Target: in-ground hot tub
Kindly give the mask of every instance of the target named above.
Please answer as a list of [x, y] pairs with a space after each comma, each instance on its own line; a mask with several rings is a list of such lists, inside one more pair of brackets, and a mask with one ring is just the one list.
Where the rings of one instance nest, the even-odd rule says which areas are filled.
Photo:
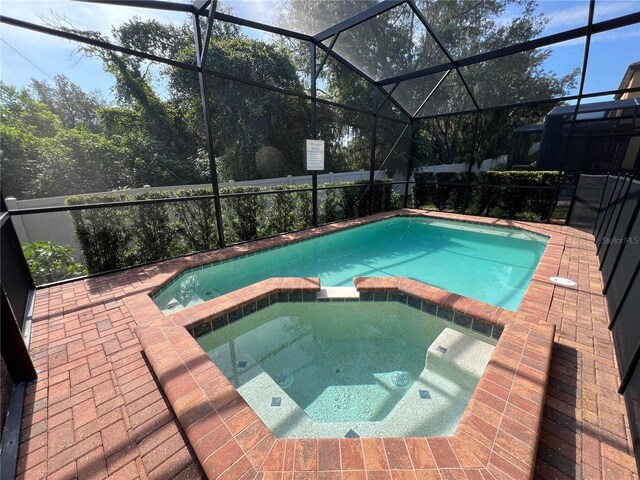
[[548, 239], [541, 235], [514, 228], [488, 226], [465, 222], [413, 217], [395, 217], [264, 251], [186, 270], [154, 294], [154, 301], [167, 314], [183, 309], [271, 277], [319, 277], [323, 286], [338, 286], [351, 285], [353, 277], [382, 276], [397, 276], [411, 278], [471, 298], [513, 311], [517, 309], [543, 253]]
[[470, 319], [456, 323], [396, 302], [330, 302], [275, 303], [230, 324], [198, 338], [198, 342], [276, 437], [294, 437], [298, 438], [444, 436], [452, 435], [488, 362], [501, 329]]

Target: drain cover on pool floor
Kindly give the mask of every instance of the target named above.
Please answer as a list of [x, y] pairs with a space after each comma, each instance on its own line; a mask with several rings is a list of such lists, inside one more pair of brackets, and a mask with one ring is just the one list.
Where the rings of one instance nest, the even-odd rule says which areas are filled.
[[391, 376], [391, 381], [395, 387], [404, 389], [409, 387], [411, 383], [411, 379], [408, 373], [404, 372], [394, 372]]
[[279, 386], [283, 388], [289, 387], [293, 382], [293, 377], [291, 372], [286, 370], [282, 370], [275, 374], [274, 379]]

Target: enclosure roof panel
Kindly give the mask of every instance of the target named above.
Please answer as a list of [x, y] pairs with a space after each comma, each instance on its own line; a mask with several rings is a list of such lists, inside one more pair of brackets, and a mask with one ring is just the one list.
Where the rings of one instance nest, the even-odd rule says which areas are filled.
[[447, 58], [407, 2], [340, 33], [333, 50], [370, 77], [377, 81], [446, 62]]
[[[115, 50], [191, 70], [198, 69], [189, 55], [190, 42], [175, 45], [165, 39], [134, 43], [125, 35], [113, 36], [114, 29], [128, 22], [151, 19], [157, 21], [165, 36], [174, 29], [191, 29], [194, 13], [204, 25], [211, 9], [216, 9], [212, 17], [220, 25], [239, 25], [240, 35], [256, 42], [262, 41], [288, 48], [298, 56], [310, 44], [328, 52], [336, 64], [363, 78], [372, 88], [390, 92], [391, 101], [409, 117], [421, 118], [481, 110], [584, 98], [603, 99], [621, 91], [637, 91], [639, 87], [623, 90], [619, 81], [629, 65], [640, 60], [640, 2], [620, 0], [483, 0], [271, 0], [172, 0], [96, 0], [81, 2], [55, 0], [47, 4], [52, 15], [59, 14], [46, 27], [32, 16], [42, 10], [3, 9], [2, 23], [55, 35], [109, 50]], [[89, 22], [95, 15], [79, 13], [89, 9], [110, 13], [105, 17], [117, 19], [119, 23], [95, 28]], [[73, 16], [64, 20], [65, 9], [67, 4], [74, 4]], [[288, 36], [300, 41], [295, 48], [286, 45]], [[326, 83], [327, 73], [319, 80]]]
[[480, 2], [461, 0], [415, 0], [415, 5], [428, 21], [445, 47], [454, 58], [458, 59], [493, 51], [513, 44], [535, 39], [569, 29], [588, 26], [589, 0], [566, 0], [540, 1], [532, 4], [528, 2], [500, 2], [486, 1]]
[[[531, 3], [509, 2], [470, 2], [463, 0], [410, 0], [339, 33], [332, 51], [369, 80], [386, 85], [385, 90], [410, 114], [417, 118], [466, 112], [471, 110], [532, 103], [581, 96], [585, 82], [588, 88], [598, 73], [586, 70], [584, 64], [588, 56], [588, 36], [590, 27], [588, 0], [579, 0]], [[637, 14], [640, 8], [599, 0], [599, 7], [594, 7], [597, 19], [617, 21], [619, 15]], [[431, 69], [434, 73], [394, 82], [397, 77]], [[437, 82], [451, 67], [456, 71], [444, 82]], [[464, 60], [483, 56], [487, 60], [478, 60], [465, 64]], [[528, 76], [535, 80], [546, 77], [546, 82], [522, 80]], [[637, 29], [638, 23], [634, 23], [627, 29]], [[531, 45], [520, 49], [517, 45]]]
[[324, 31], [345, 20], [362, 12], [380, 2], [376, 0], [341, 1], [329, 0], [295, 0], [295, 2], [284, 2], [280, 0], [219, 0], [217, 10], [227, 13], [246, 20], [257, 22], [303, 34], [312, 36]]

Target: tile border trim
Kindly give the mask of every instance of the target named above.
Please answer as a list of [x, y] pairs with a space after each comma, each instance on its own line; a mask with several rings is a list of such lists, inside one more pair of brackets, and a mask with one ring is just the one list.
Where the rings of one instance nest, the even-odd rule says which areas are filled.
[[[384, 291], [362, 290], [358, 298], [317, 298], [317, 291], [305, 291], [277, 292], [266, 295], [262, 294], [254, 301], [210, 319], [194, 321], [186, 327], [193, 338], [198, 338], [230, 324], [260, 310], [279, 303], [323, 303], [396, 302], [427, 314], [433, 315], [443, 320], [454, 323], [458, 326], [495, 340], [499, 339], [504, 327], [496, 323], [491, 323], [491, 318], [486, 313], [483, 318], [474, 318], [461, 311], [457, 311], [445, 306], [399, 290]], [[402, 279], [406, 281], [412, 281], [409, 279]], [[496, 313], [500, 313], [499, 309]]]

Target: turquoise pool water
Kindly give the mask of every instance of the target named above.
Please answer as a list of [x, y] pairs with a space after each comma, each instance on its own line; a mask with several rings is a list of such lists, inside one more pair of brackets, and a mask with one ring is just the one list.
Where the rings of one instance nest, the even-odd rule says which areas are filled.
[[328, 303], [278, 303], [199, 338], [198, 342], [272, 431], [279, 437], [342, 437], [351, 430], [362, 436], [447, 435], [453, 434], [493, 350], [495, 342], [428, 314], [394, 302], [334, 302]]
[[407, 217], [396, 217], [293, 244], [183, 273], [177, 280], [154, 296], [155, 303], [167, 314], [271, 277], [318, 276], [323, 286], [349, 286], [354, 276], [403, 276], [434, 285], [452, 292], [515, 311], [520, 303], [547, 243], [546, 237], [515, 229], [477, 225], [471, 223]]

